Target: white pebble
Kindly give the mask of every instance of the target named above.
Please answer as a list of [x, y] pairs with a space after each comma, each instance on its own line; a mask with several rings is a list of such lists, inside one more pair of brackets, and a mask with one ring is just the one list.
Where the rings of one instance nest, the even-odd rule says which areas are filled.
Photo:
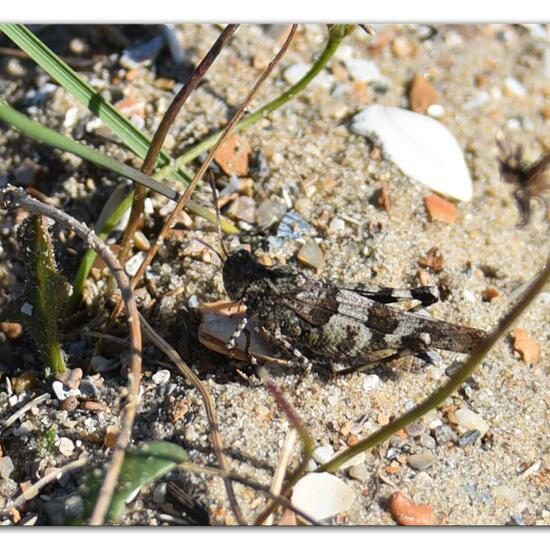
[[128, 275], [132, 277], [136, 275], [142, 263], [146, 256], [145, 252], [140, 251], [128, 260], [125, 265], [125, 270]]
[[430, 117], [403, 109], [373, 105], [358, 113], [352, 120], [351, 129], [354, 133], [368, 137], [382, 148], [386, 156], [398, 166], [404, 173], [430, 188], [447, 196], [464, 201], [469, 201], [473, 196], [472, 181], [459, 144], [451, 132], [439, 122]]
[[52, 388], [56, 396], [59, 401], [65, 401], [68, 397], [73, 396], [79, 396], [81, 393], [78, 388], [72, 389], [66, 386], [60, 381], [57, 380], [52, 383]]
[[445, 109], [442, 105], [438, 104], [431, 104], [427, 109], [426, 113], [430, 116], [436, 118], [441, 118], [445, 113]]
[[352, 59], [345, 59], [344, 62], [348, 71], [354, 80], [368, 83], [373, 82], [380, 82], [385, 80], [377, 65], [372, 61], [361, 59]]
[[339, 233], [344, 231], [346, 227], [345, 221], [340, 218], [336, 217], [334, 217], [331, 221], [328, 228], [331, 233]]
[[72, 128], [74, 125], [77, 119], [78, 109], [75, 107], [71, 107], [73, 108], [68, 109], [65, 116], [64, 120], [63, 125], [66, 128]]
[[292, 504], [318, 521], [325, 519], [346, 511], [350, 508], [355, 498], [355, 494], [345, 483], [335, 476], [326, 472], [322, 473], [310, 473], [298, 481], [294, 488], [291, 500]]
[[365, 456], [366, 456], [364, 452], [362, 452], [357, 454], [342, 464], [339, 468], [339, 470], [345, 470], [355, 466], [359, 466], [365, 462]]
[[339, 400], [338, 396], [334, 395], [330, 395], [327, 399], [328, 402], [330, 406], [334, 407], [338, 404]]
[[471, 110], [476, 109], [486, 104], [490, 99], [490, 95], [486, 90], [482, 90], [478, 95], [471, 99], [467, 101], [463, 104], [463, 110]]
[[527, 91], [525, 87], [518, 80], [513, 77], [507, 77], [504, 81], [504, 87], [507, 92], [512, 95], [523, 98], [527, 96]]
[[312, 452], [312, 457], [318, 464], [322, 465], [328, 462], [334, 455], [334, 451], [330, 445], [325, 445], [317, 448]]
[[472, 292], [467, 289], [463, 289], [462, 293], [464, 298], [470, 302], [474, 303], [477, 301], [475, 296]]
[[155, 383], [159, 385], [168, 383], [171, 374], [169, 370], [165, 369], [164, 369], [157, 371], [152, 377], [152, 379]]
[[489, 429], [489, 426], [482, 416], [465, 407], [457, 410], [449, 415], [450, 420], [454, 422], [466, 430], [479, 430], [482, 438], [486, 434]]
[[63, 455], [68, 457], [72, 455], [74, 451], [75, 447], [73, 441], [65, 437], [61, 437], [59, 441], [59, 450]]
[[363, 380], [363, 389], [367, 392], [377, 387], [380, 382], [380, 378], [379, 376], [374, 374], [369, 374], [371, 375], [366, 375]]

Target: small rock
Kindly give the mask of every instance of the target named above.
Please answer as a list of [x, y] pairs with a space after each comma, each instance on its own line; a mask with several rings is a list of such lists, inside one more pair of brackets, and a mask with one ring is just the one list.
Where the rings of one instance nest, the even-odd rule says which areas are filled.
[[12, 461], [10, 457], [6, 456], [1, 458], [0, 459], [0, 477], [5, 480], [8, 480], [14, 470], [14, 466]]
[[18, 395], [25, 391], [33, 388], [37, 381], [36, 374], [30, 371], [27, 371], [20, 375], [11, 379], [12, 388], [14, 393]]
[[499, 296], [500, 295], [500, 291], [495, 287], [488, 287], [482, 291], [482, 300], [485, 302], [489, 302], [493, 300]]
[[154, 382], [159, 385], [163, 384], [167, 384], [170, 379], [171, 374], [169, 370], [165, 369], [164, 369], [157, 371], [152, 377], [153, 382]]
[[73, 441], [68, 438], [62, 436], [59, 440], [59, 450], [61, 454], [67, 457], [71, 456], [73, 454], [75, 447]]
[[293, 490], [291, 501], [294, 506], [308, 514], [314, 519], [319, 521], [347, 511], [351, 506], [355, 498], [353, 490], [337, 477], [331, 474], [323, 472], [324, 473], [311, 473], [306, 475], [297, 482]]
[[77, 120], [78, 110], [76, 107], [71, 107], [73, 108], [68, 109], [65, 115], [65, 117], [63, 123], [63, 127], [66, 128], [72, 128], [75, 124]]
[[312, 457], [318, 464], [322, 465], [328, 462], [332, 459], [334, 455], [334, 451], [331, 446], [325, 445], [317, 448], [312, 452]]
[[429, 449], [433, 449], [435, 448], [437, 444], [434, 438], [427, 434], [424, 433], [420, 435], [419, 442], [423, 447], [425, 447]]
[[139, 269], [142, 263], [146, 256], [146, 252], [140, 251], [128, 260], [125, 265], [125, 270], [127, 274], [131, 277], [135, 276]]
[[457, 443], [458, 447], [463, 448], [473, 444], [481, 435], [479, 430], [475, 429], [476, 430], [471, 430], [459, 437]]
[[256, 216], [256, 206], [253, 198], [246, 196], [240, 196], [235, 200], [233, 201], [225, 213], [234, 219], [244, 221], [248, 223], [254, 223]]
[[270, 200], [265, 200], [258, 206], [256, 213], [256, 222], [261, 227], [268, 227], [282, 218], [285, 212], [285, 206], [278, 201]]
[[161, 482], [154, 488], [152, 497], [154, 502], [157, 504], [161, 504], [165, 503], [166, 499], [167, 489], [167, 483], [165, 482]]
[[4, 333], [9, 340], [14, 340], [20, 337], [23, 331], [22, 325], [18, 323], [4, 322], [0, 322], [0, 331]]
[[526, 330], [520, 328], [516, 328], [513, 333], [514, 338], [513, 351], [517, 353], [522, 361], [528, 364], [533, 364], [538, 361], [540, 353], [540, 345], [530, 337]]
[[83, 375], [83, 371], [79, 367], [74, 369], [68, 369], [61, 373], [56, 375], [56, 380], [60, 381], [67, 387], [73, 389], [77, 389], [79, 386]]
[[17, 493], [18, 489], [18, 485], [14, 480], [10, 479], [0, 479], [0, 495], [6, 498], [12, 498]]
[[349, 470], [349, 476], [355, 479], [360, 481], [364, 481], [368, 479], [370, 475], [368, 468], [365, 463], [362, 463], [357, 465], [352, 466]]
[[87, 378], [82, 379], [80, 383], [79, 388], [83, 395], [96, 399], [99, 399], [101, 396], [101, 392], [97, 387], [93, 380], [92, 381], [89, 377], [85, 377]]
[[142, 232], [143, 231], [137, 230], [134, 235], [134, 243], [135, 245], [138, 250], [146, 252], [150, 249], [150, 244], [148, 240]]
[[434, 516], [432, 507], [426, 504], [417, 504], [400, 491], [392, 495], [389, 500], [389, 510], [395, 520], [401, 525], [434, 525]]
[[453, 224], [456, 222], [457, 214], [456, 206], [452, 203], [434, 194], [432, 194], [424, 198], [426, 208], [432, 221], [441, 221], [448, 224]]
[[[339, 470], [346, 470], [352, 467], [359, 466], [359, 465], [364, 463], [365, 461], [365, 454], [366, 453], [362, 452], [357, 454], [345, 462], [341, 465], [340, 464]], [[350, 437], [356, 437], [352, 435], [351, 435]]]
[[236, 174], [238, 176], [244, 176], [248, 174], [249, 164], [249, 158], [251, 150], [249, 143], [243, 136], [237, 135], [233, 135], [226, 139], [213, 158], [223, 171], [228, 175]]
[[52, 388], [56, 396], [59, 401], [63, 401], [70, 396], [79, 396], [81, 392], [79, 389], [73, 389], [66, 387], [61, 381], [57, 380], [52, 383]]
[[319, 246], [314, 240], [308, 239], [300, 249], [297, 255], [297, 259], [303, 264], [314, 269], [319, 270], [324, 264], [324, 258], [322, 250]]
[[375, 62], [363, 59], [348, 58], [344, 60], [348, 72], [354, 80], [367, 83], [374, 82], [385, 82], [385, 79], [379, 69]]
[[525, 98], [527, 94], [527, 91], [524, 85], [519, 82], [518, 80], [513, 77], [507, 77], [504, 81], [504, 89], [507, 94], [511, 96], [517, 96], [515, 97]]
[[82, 404], [82, 408], [92, 411], [99, 411], [104, 412], [108, 414], [110, 413], [110, 408], [105, 404], [100, 402], [92, 401], [84, 401]]
[[449, 425], [445, 424], [441, 424], [433, 429], [433, 435], [437, 442], [441, 446], [447, 443], [455, 440], [455, 433]]
[[74, 396], [70, 396], [61, 403], [61, 409], [70, 412], [75, 410], [78, 406], [78, 399]]
[[435, 462], [436, 458], [434, 454], [430, 451], [426, 451], [419, 453], [415, 454], [409, 457], [407, 463], [414, 469], [420, 471], [424, 470], [428, 468]]
[[412, 84], [410, 92], [410, 102], [412, 110], [418, 113], [425, 113], [429, 107], [435, 103], [437, 99], [437, 94], [432, 84], [421, 75], [417, 75]]
[[413, 423], [408, 425], [405, 429], [406, 433], [411, 437], [420, 437], [423, 433], [424, 435], [424, 428], [422, 424], [418, 423]]
[[363, 387], [364, 391], [368, 392], [370, 391], [379, 385], [380, 381], [380, 377], [378, 375], [372, 374], [370, 375], [366, 375], [363, 379]]
[[442, 105], [438, 104], [432, 104], [427, 108], [426, 113], [428, 115], [434, 118], [442, 118], [445, 113], [445, 109]]
[[489, 429], [489, 425], [485, 421], [482, 416], [474, 412], [467, 408], [464, 407], [448, 414], [450, 421], [467, 430], [479, 430], [481, 437], [485, 435]]
[[329, 232], [332, 233], [341, 233], [345, 231], [346, 226], [345, 221], [338, 217], [334, 217], [331, 221], [328, 227]]

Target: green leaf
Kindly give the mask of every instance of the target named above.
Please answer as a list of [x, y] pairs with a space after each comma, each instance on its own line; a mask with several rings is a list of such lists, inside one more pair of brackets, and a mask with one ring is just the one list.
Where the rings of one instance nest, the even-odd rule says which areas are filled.
[[34, 216], [25, 220], [19, 229], [19, 238], [26, 275], [26, 284], [23, 294], [9, 305], [3, 316], [10, 321], [21, 323], [30, 333], [45, 363], [46, 376], [51, 377], [66, 370], [65, 360], [59, 339], [59, 323], [69, 296], [70, 287], [65, 278], [57, 271], [51, 238], [47, 225], [46, 219], [41, 216]]
[[[108, 520], [114, 523], [119, 521], [123, 513], [125, 504], [136, 491], [149, 484], [174, 469], [181, 463], [188, 460], [188, 455], [180, 446], [164, 441], [158, 441], [145, 444], [139, 448], [128, 452], [122, 466], [117, 485], [107, 516]], [[86, 523], [94, 508], [104, 477], [107, 462], [102, 468], [94, 468], [85, 478], [80, 488], [80, 493], [83, 499], [84, 505], [83, 516], [80, 521]]]

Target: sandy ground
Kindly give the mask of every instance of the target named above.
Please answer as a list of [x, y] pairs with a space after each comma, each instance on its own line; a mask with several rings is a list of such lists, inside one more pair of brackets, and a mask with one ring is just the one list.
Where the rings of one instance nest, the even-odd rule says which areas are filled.
[[[264, 151], [271, 173], [267, 178], [252, 178], [256, 205], [269, 198], [288, 199], [315, 228], [326, 262], [317, 274], [332, 279], [399, 287], [418, 286], [419, 259], [436, 246], [445, 257], [445, 268], [430, 277], [448, 290], [446, 298], [429, 309], [436, 318], [489, 330], [510, 306], [509, 295], [541, 268], [547, 253], [548, 226], [543, 209], [536, 205], [530, 224], [521, 229], [512, 186], [499, 180], [495, 134], [502, 130], [513, 143], [525, 145], [527, 159], [534, 160], [549, 146], [550, 32], [509, 25], [428, 27], [389, 25], [378, 29], [379, 48], [361, 30], [348, 37], [327, 70], [335, 80], [330, 90], [313, 83], [299, 97], [244, 133], [254, 153]], [[365, 458], [366, 478], [354, 480], [346, 470], [337, 474], [356, 494], [353, 506], [330, 521], [341, 524], [394, 524], [386, 501], [398, 489], [433, 508], [437, 523], [461, 525], [549, 524], [549, 352], [550, 290], [539, 297], [519, 323], [541, 347], [540, 359], [529, 365], [513, 355], [510, 336], [499, 342], [474, 375], [474, 381], [455, 395], [416, 430], [391, 439]], [[189, 357], [216, 399], [222, 432], [236, 472], [269, 485], [290, 424], [250, 368], [208, 352], [186, 339], [181, 310], [193, 294], [202, 302], [225, 298], [219, 263], [196, 252], [190, 242], [195, 235], [215, 245], [217, 237], [205, 221], [194, 218], [191, 231], [176, 231], [151, 268], [146, 294], [157, 302], [147, 311], [160, 332], [181, 350], [193, 348]], [[463, 148], [475, 187], [473, 201], [458, 204], [458, 219], [453, 225], [430, 221], [422, 200], [431, 192], [404, 175], [363, 137], [350, 133], [349, 118], [371, 103], [408, 108], [410, 82], [419, 74], [429, 78], [445, 111], [439, 120], [449, 128]], [[350, 425], [359, 439], [422, 400], [446, 380], [445, 369], [462, 356], [442, 352], [443, 364], [397, 363], [388, 371], [376, 371], [379, 383], [369, 390], [370, 372], [335, 378], [274, 368], [275, 379], [319, 446], [328, 444], [336, 451], [350, 443]], [[54, 396], [23, 419], [28, 430], [10, 430], [1, 436], [3, 454], [10, 457], [16, 469], [7, 478], [18, 483], [40, 479], [46, 468], [69, 462], [84, 452], [100, 458], [105, 429], [119, 421], [118, 387], [124, 382], [116, 372], [102, 374], [101, 400], [111, 406], [111, 415], [84, 410], [60, 411]], [[244, 25], [179, 117], [167, 145], [174, 156], [227, 120], [277, 46], [277, 32]], [[34, 185], [80, 219], [92, 224], [118, 181], [69, 155], [52, 151], [2, 126], [0, 170], [10, 182], [25, 158], [44, 168]], [[135, 428], [135, 442], [163, 438], [186, 446], [197, 463], [210, 463], [208, 428], [199, 396], [173, 371], [169, 384], [156, 384], [151, 378], [165, 360], [150, 346], [145, 353], [143, 406]], [[4, 58], [0, 97], [38, 120], [126, 161], [133, 157], [109, 140], [106, 129], [81, 130], [90, 117], [81, 106], [73, 128], [62, 127], [67, 108], [78, 105], [59, 87], [44, 102], [29, 109], [22, 102], [28, 90], [40, 88], [50, 80], [29, 61], [19, 61], [21, 75]], [[111, 47], [112, 61], [84, 71], [112, 102], [129, 93], [146, 100], [142, 119], [145, 131], [151, 135], [174, 92], [156, 87], [168, 63], [141, 70], [131, 81], [117, 62], [121, 49]], [[26, 335], [20, 340], [0, 342], [0, 419], [8, 418], [21, 404], [10, 405], [6, 379], [41, 367]], [[221, 479], [173, 472], [189, 493], [208, 510], [211, 524], [233, 524]], [[286, 89], [283, 69], [297, 63], [309, 63], [322, 48], [327, 31], [321, 26], [309, 25], [302, 29], [276, 77], [265, 86], [256, 105]], [[178, 515], [164, 502], [162, 481], [132, 501], [124, 520], [128, 524], [172, 523], [163, 514]], [[60, 485], [54, 485], [22, 510], [23, 521], [56, 522], [55, 505], [73, 494], [79, 477], [77, 473]], [[1, 278], [3, 301], [19, 287], [20, 270], [13, 244], [14, 218], [3, 216]], [[449, 422], [449, 413], [464, 406], [480, 414], [490, 427], [486, 436], [465, 447], [457, 446], [458, 432]], [[220, 31], [214, 25], [180, 27], [183, 44], [195, 64]], [[387, 81], [382, 87], [352, 81], [341, 59], [347, 55], [373, 60]], [[55, 424], [58, 435], [76, 442], [74, 454], [39, 457], [35, 447], [38, 434]], [[57, 245], [60, 264], [71, 278], [78, 264], [79, 242], [68, 236]], [[81, 36], [96, 48], [85, 29], [41, 29], [61, 54], [72, 36]], [[252, 519], [265, 505], [265, 499], [250, 488], [239, 487], [237, 493], [247, 518]], [[95, 343], [89, 339], [81, 359], [70, 352], [81, 338], [73, 333], [66, 339], [71, 367], [86, 367]], [[142, 230], [152, 240], [162, 222], [163, 199], [154, 198], [155, 211]], [[409, 467], [407, 457], [428, 450], [434, 454], [434, 463], [422, 472]], [[392, 204], [389, 213], [377, 205], [375, 196], [385, 185]], [[315, 193], [306, 198], [298, 178], [317, 177]], [[20, 399], [20, 404], [52, 387], [41, 380]], [[524, 86], [524, 95], [514, 95], [505, 84], [511, 76]], [[190, 411], [174, 423], [170, 411], [181, 401]], [[486, 287], [496, 287], [500, 294], [492, 301], [481, 300]], [[102, 286], [97, 280], [88, 287], [90, 302]], [[107, 359], [120, 357], [119, 348], [103, 352]], [[485, 98], [478, 106], [464, 108], [472, 99]], [[197, 196], [208, 205], [211, 197], [205, 190]], [[343, 221], [336, 232], [331, 222], [335, 217]], [[297, 243], [288, 243], [292, 263]], [[301, 457], [296, 445], [292, 465]], [[251, 378], [239, 376], [237, 367]]]

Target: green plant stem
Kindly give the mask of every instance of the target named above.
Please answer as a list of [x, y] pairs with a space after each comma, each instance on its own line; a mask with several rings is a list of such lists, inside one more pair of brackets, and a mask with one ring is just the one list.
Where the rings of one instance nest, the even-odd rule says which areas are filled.
[[527, 289], [516, 303], [500, 321], [495, 330], [482, 340], [472, 352], [466, 362], [445, 385], [440, 388], [424, 401], [399, 418], [348, 449], [320, 467], [318, 471], [334, 472], [344, 463], [356, 455], [382, 443], [392, 435], [405, 427], [409, 424], [416, 421], [433, 409], [445, 402], [473, 373], [479, 364], [502, 336], [510, 329], [512, 325], [531, 303], [543, 288], [550, 281], [550, 255], [544, 269], [534, 277]]
[[[327, 43], [324, 49], [317, 60], [303, 78], [278, 97], [242, 119], [236, 127], [234, 131], [243, 130], [254, 124], [291, 100], [298, 94], [303, 91], [306, 87], [326, 66], [336, 51], [344, 37], [352, 30], [353, 26], [345, 25], [332, 25], [329, 30], [329, 35]], [[181, 168], [211, 148], [217, 141], [224, 130], [220, 130], [205, 139], [190, 149], [176, 160], [176, 167]], [[174, 169], [171, 165], [158, 170], [158, 176], [162, 178], [170, 173]]]

